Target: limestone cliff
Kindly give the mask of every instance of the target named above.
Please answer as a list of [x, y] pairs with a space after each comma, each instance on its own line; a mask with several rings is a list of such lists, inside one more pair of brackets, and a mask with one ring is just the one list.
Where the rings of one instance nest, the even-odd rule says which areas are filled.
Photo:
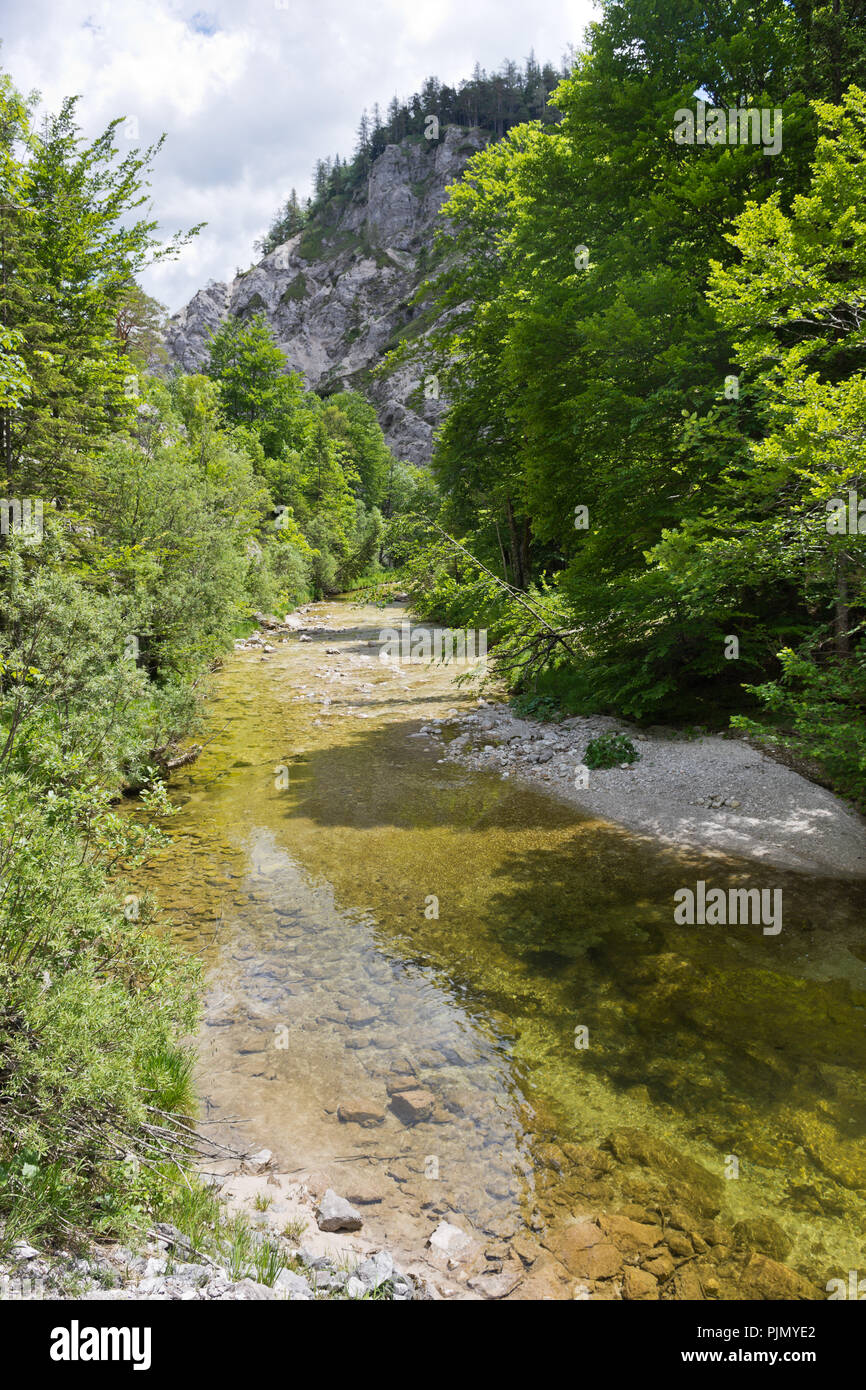
[[291, 369], [301, 373], [308, 387], [323, 393], [350, 388], [365, 393], [376, 407], [388, 443], [397, 456], [417, 464], [429, 461], [434, 426], [443, 408], [441, 401], [423, 398], [417, 369], [403, 366], [384, 379], [370, 379], [371, 369], [404, 337], [419, 337], [431, 327], [428, 314], [409, 303], [420, 282], [427, 277], [434, 230], [448, 186], [460, 175], [468, 159], [490, 138], [482, 132], [449, 125], [433, 143], [416, 136], [386, 147], [353, 192], [329, 199], [303, 230], [229, 284], [211, 283], [169, 322], [165, 338], [172, 358], [186, 371], [198, 371], [206, 358], [208, 336], [227, 315], [265, 314]]

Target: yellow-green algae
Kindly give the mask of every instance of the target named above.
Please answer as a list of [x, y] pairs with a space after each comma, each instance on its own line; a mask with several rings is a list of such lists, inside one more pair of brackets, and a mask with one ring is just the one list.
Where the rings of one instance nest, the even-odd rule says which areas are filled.
[[[207, 751], [173, 785], [184, 807], [170, 827], [175, 841], [141, 876], [175, 922], [174, 931], [207, 962], [209, 989], [199, 1083], [213, 1132], [272, 1148], [285, 1167], [320, 1166], [357, 1158], [384, 1194], [368, 1221], [390, 1239], [420, 1240], [440, 1213], [459, 1212], [491, 1237], [543, 1236], [548, 1224], [599, 1202], [665, 1204], [667, 1189], [699, 1195], [694, 1174], [704, 1171], [709, 1204], [725, 1221], [772, 1216], [794, 1241], [790, 1262], [818, 1281], [861, 1265], [866, 1179], [866, 969], [863, 962], [864, 887], [656, 846], [501, 777], [442, 764], [435, 744], [413, 735], [425, 720], [473, 702], [442, 666], [383, 666], [378, 660], [378, 630], [398, 624], [403, 613], [331, 603], [316, 612], [332, 629], [309, 643], [285, 642], [264, 662], [256, 650], [237, 654], [214, 680]], [[672, 894], [700, 878], [714, 885], [783, 889], [784, 928], [775, 938], [754, 927], [676, 926]], [[385, 1086], [406, 1062], [438, 1099], [433, 1120], [406, 1129], [388, 1108]], [[359, 1094], [379, 1102], [386, 1119], [369, 1129], [338, 1123], [337, 1105]], [[599, 1157], [599, 1145], [624, 1129], [648, 1146], [637, 1167], [613, 1144]], [[589, 1047], [575, 1048], [575, 1028], [587, 1027]], [[691, 1163], [691, 1185], [672, 1170]]]

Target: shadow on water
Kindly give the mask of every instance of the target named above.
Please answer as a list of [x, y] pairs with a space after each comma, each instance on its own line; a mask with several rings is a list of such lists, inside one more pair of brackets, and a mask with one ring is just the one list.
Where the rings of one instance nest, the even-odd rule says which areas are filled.
[[[149, 875], [163, 903], [179, 919], [178, 934], [206, 959], [211, 989], [203, 1050], [203, 1088], [214, 1115], [244, 1114], [257, 1140], [291, 1157], [339, 1156], [360, 1142], [335, 1116], [347, 1093], [378, 1096], [385, 1116], [380, 1128], [363, 1132], [363, 1149], [428, 1228], [432, 1214], [459, 1212], [495, 1236], [540, 1226], [591, 1199], [591, 1185], [571, 1186], [562, 1146], [600, 1146], [622, 1126], [658, 1137], [703, 1165], [716, 1183], [733, 1154], [741, 1180], [723, 1184], [729, 1217], [773, 1213], [792, 1235], [796, 1259], [813, 1273], [860, 1259], [866, 1179], [866, 972], [862, 934], [866, 887], [808, 877], [677, 849], [618, 829], [508, 780], [440, 763], [428, 742], [412, 737], [422, 720], [456, 699], [447, 682], [400, 673], [398, 690], [372, 665], [362, 686], [323, 685], [321, 647], [336, 645], [360, 664], [371, 645], [364, 626], [283, 652], [277, 668], [235, 663], [218, 680], [213, 748], [177, 785], [185, 806], [172, 828], [177, 840]], [[785, 920], [779, 936], [765, 936], [759, 926], [678, 926], [673, 919], [673, 893], [700, 878], [715, 886], [781, 889]], [[431, 1120], [405, 1130], [388, 1105], [385, 1084], [406, 1064], [437, 1099]], [[431, 1152], [442, 1161], [443, 1178], [433, 1198], [422, 1172]], [[619, 1200], [634, 1199], [639, 1185], [617, 1176]], [[278, 767], [288, 768], [288, 788], [275, 783]]]

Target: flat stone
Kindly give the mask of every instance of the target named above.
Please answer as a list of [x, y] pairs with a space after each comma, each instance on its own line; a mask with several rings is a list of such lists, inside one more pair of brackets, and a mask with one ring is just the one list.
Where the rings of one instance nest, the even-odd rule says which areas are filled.
[[435, 1097], [431, 1092], [419, 1089], [396, 1092], [391, 1099], [391, 1108], [397, 1116], [404, 1124], [411, 1125], [430, 1118], [433, 1112], [436, 1102]]
[[628, 1267], [625, 1272], [623, 1283], [623, 1295], [625, 1299], [643, 1301], [659, 1299], [658, 1283], [652, 1274], [647, 1271], [634, 1267]]
[[512, 1292], [523, 1279], [525, 1271], [521, 1263], [516, 1260], [506, 1263], [500, 1271], [485, 1271], [467, 1281], [467, 1287], [490, 1299], [502, 1299]]
[[301, 1276], [286, 1269], [281, 1270], [274, 1283], [274, 1288], [277, 1292], [290, 1301], [307, 1301], [313, 1299], [313, 1293], [307, 1281]]
[[739, 1285], [741, 1297], [765, 1300], [816, 1300], [827, 1296], [819, 1290], [791, 1269], [761, 1254], [753, 1254], [745, 1268]]
[[383, 1110], [373, 1102], [357, 1099], [345, 1101], [338, 1106], [337, 1113], [338, 1118], [341, 1123], [353, 1123], [366, 1128], [370, 1128], [384, 1122], [385, 1115]]
[[778, 1223], [771, 1218], [764, 1217], [740, 1220], [732, 1228], [735, 1245], [750, 1247], [778, 1261], [784, 1261], [793, 1247], [792, 1240]]
[[545, 1243], [557, 1257], [570, 1268], [570, 1261], [585, 1251], [601, 1243], [604, 1239], [602, 1231], [594, 1222], [587, 1220], [572, 1223], [562, 1231], [558, 1232]]
[[549, 1256], [542, 1255], [515, 1288], [505, 1296], [505, 1301], [570, 1301], [573, 1297], [572, 1283], [564, 1266]]
[[401, 1075], [390, 1077], [386, 1082], [386, 1090], [388, 1095], [392, 1097], [397, 1093], [418, 1090], [419, 1086], [417, 1078], [411, 1075]]
[[622, 1255], [612, 1243], [603, 1242], [587, 1248], [561, 1247], [559, 1253], [560, 1259], [572, 1275], [582, 1279], [594, 1280], [609, 1278], [618, 1273], [622, 1267]]
[[605, 1214], [598, 1219], [600, 1227], [620, 1249], [627, 1253], [638, 1253], [652, 1248], [662, 1240], [662, 1232], [658, 1226], [641, 1223], [624, 1216]]
[[358, 1211], [345, 1199], [339, 1196], [330, 1187], [322, 1197], [316, 1212], [316, 1219], [319, 1229], [327, 1232], [350, 1231], [359, 1230], [363, 1224], [363, 1219]]
[[432, 1233], [427, 1243], [431, 1248], [454, 1259], [459, 1259], [468, 1252], [473, 1243], [472, 1238], [460, 1228], [448, 1222], [443, 1219]]
[[686, 1264], [679, 1269], [668, 1283], [665, 1290], [666, 1297], [671, 1297], [679, 1301], [700, 1301], [704, 1299], [704, 1294], [701, 1282], [697, 1272], [691, 1264]]
[[676, 1267], [673, 1260], [668, 1253], [663, 1253], [646, 1262], [644, 1268], [658, 1280], [662, 1281], [670, 1277], [674, 1272]]

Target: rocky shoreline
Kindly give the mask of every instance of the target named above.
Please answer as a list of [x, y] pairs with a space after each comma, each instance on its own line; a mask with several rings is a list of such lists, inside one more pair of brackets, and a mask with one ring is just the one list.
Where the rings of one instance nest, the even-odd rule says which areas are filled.
[[[443, 760], [519, 778], [598, 817], [674, 846], [738, 856], [776, 867], [839, 877], [866, 877], [866, 822], [838, 797], [770, 757], [743, 738], [704, 734], [690, 739], [675, 729], [640, 729], [618, 719], [603, 716], [573, 717], [554, 725], [517, 717], [509, 706], [479, 699], [475, 710], [428, 721], [416, 735], [439, 743]], [[627, 734], [639, 755], [636, 761], [613, 768], [588, 770], [582, 765], [588, 741], [611, 732]]]
[[[721, 1214], [721, 1183], [699, 1165], [638, 1131], [622, 1130], [598, 1150], [566, 1144], [542, 1158], [541, 1171], [567, 1165], [582, 1171], [585, 1203], [596, 1189], [592, 1209], [564, 1213], [561, 1221], [534, 1241], [521, 1234], [508, 1241], [493, 1241], [456, 1219], [433, 1219], [426, 1249], [416, 1262], [400, 1266], [389, 1251], [363, 1237], [364, 1214], [328, 1186], [325, 1174], [293, 1175], [272, 1171], [267, 1150], [224, 1175], [210, 1174], [229, 1223], [242, 1214], [253, 1244], [281, 1247], [285, 1261], [269, 1282], [198, 1253], [175, 1226], [158, 1222], [140, 1247], [92, 1244], [85, 1254], [64, 1250], [45, 1253], [20, 1240], [0, 1263], [0, 1298], [101, 1301], [362, 1301], [517, 1300], [521, 1301], [816, 1300], [826, 1297], [818, 1272], [810, 1279], [784, 1263], [792, 1245], [784, 1230], [770, 1217], [728, 1222]], [[608, 1180], [618, 1165], [638, 1165], [645, 1203], [617, 1201]]]
[[[209, 1174], [207, 1180], [216, 1190], [228, 1223], [241, 1218], [249, 1236], [246, 1261], [239, 1255], [222, 1263], [193, 1248], [188, 1237], [170, 1223], [156, 1223], [140, 1247], [91, 1243], [84, 1253], [71, 1250], [40, 1251], [25, 1241], [16, 1242], [7, 1256], [0, 1259], [0, 1299], [194, 1301], [428, 1300], [437, 1296], [419, 1273], [402, 1270], [390, 1253], [357, 1236], [364, 1219], [347, 1201], [328, 1188], [318, 1200], [304, 1180], [271, 1171], [266, 1150], [225, 1175]], [[267, 1281], [254, 1276], [264, 1268], [256, 1259], [257, 1249], [280, 1252], [267, 1271]]]

